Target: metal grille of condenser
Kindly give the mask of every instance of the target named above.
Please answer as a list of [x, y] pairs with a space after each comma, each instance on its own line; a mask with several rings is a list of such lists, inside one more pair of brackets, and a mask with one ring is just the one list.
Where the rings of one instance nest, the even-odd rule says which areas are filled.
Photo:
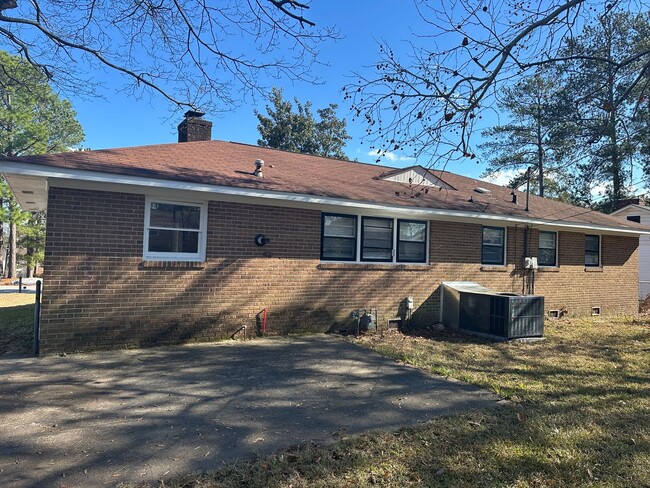
[[541, 337], [544, 332], [544, 297], [540, 296], [525, 296], [521, 297], [510, 297], [509, 301], [510, 314], [509, 312], [510, 322], [508, 332], [508, 338]]

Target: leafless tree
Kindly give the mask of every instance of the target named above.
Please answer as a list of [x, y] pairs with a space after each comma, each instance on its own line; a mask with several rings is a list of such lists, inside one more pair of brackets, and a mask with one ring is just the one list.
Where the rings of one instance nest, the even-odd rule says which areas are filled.
[[125, 78], [124, 88], [139, 96], [147, 92], [158, 94], [176, 105], [209, 108], [229, 108], [241, 97], [240, 91], [250, 94], [263, 89], [263, 79], [286, 77], [296, 80], [315, 81], [309, 67], [316, 61], [318, 42], [339, 36], [333, 27], [318, 28], [306, 15], [312, 0], [65, 0], [0, 0], [0, 38], [5, 49], [19, 55], [38, 68], [54, 83], [66, 88], [92, 93], [97, 89], [95, 70], [102, 69], [117, 71]]
[[[368, 134], [380, 156], [389, 151], [401, 150], [420, 157], [429, 156], [434, 161], [453, 158], [475, 158], [471, 137], [478, 120], [490, 109], [496, 93], [500, 88], [549, 65], [569, 60], [561, 56], [562, 48], [587, 25], [614, 10], [646, 11], [648, 6], [641, 0], [550, 0], [542, 3], [517, 0], [454, 0], [450, 1], [414, 0], [428, 32], [411, 36], [409, 57], [401, 58], [385, 43], [379, 43], [379, 60], [372, 68], [371, 74], [357, 74], [358, 79], [344, 88], [346, 98], [351, 100], [355, 117], [365, 119], [368, 125]], [[620, 94], [620, 101], [633, 90], [645, 91], [649, 86], [647, 74], [650, 70], [650, 43], [647, 49], [628, 59], [601, 60], [617, 70], [642, 60], [640, 72], [626, 93]]]

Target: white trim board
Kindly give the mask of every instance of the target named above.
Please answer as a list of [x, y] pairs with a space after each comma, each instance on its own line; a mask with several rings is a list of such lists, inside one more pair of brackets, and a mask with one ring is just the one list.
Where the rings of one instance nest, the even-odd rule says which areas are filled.
[[[609, 215], [616, 216], [625, 213], [629, 210], [635, 209], [639, 211], [641, 211], [645, 213], [650, 213], [650, 207], [634, 204], [630, 204], [617, 210], [610, 213], [612, 214]], [[637, 213], [639, 212], [635, 212], [633, 213]]]
[[[417, 207], [397, 206], [329, 197], [292, 193], [185, 182], [103, 173], [12, 162], [0, 161], [0, 170], [7, 175], [15, 175], [39, 177], [47, 179], [50, 186], [59, 186], [59, 181], [54, 182], [50, 180], [73, 180], [77, 185], [69, 187], [89, 188], [88, 183], [98, 183], [121, 186], [120, 191], [150, 195], [162, 191], [181, 191], [200, 192], [206, 194], [206, 199], [221, 201], [239, 201], [278, 206], [308, 208], [348, 212], [351, 207], [358, 211], [373, 212], [386, 216], [411, 216], [415, 218], [451, 221], [481, 223], [488, 225], [506, 225], [527, 224], [555, 230], [575, 230], [617, 235], [650, 235], [650, 230], [630, 229], [593, 224], [480, 213], [474, 212]], [[194, 199], [201, 198], [195, 195]]]

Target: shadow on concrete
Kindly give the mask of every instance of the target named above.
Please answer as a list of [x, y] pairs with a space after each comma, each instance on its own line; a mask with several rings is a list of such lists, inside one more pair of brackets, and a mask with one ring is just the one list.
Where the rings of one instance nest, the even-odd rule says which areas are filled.
[[248, 342], [236, 342], [3, 361], [0, 365], [0, 461], [3, 470], [4, 486], [112, 486], [120, 482], [150, 481], [182, 473], [216, 469], [224, 462], [261, 456], [308, 440], [323, 443], [334, 440], [340, 433], [354, 434], [377, 429], [390, 430], [464, 410], [497, 406], [497, 397], [469, 385], [432, 377], [335, 337], [313, 336], [309, 337], [264, 339]]

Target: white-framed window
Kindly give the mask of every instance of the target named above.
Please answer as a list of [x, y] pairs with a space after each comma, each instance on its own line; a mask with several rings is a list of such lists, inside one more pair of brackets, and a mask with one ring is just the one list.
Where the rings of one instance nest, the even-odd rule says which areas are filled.
[[506, 264], [506, 231], [505, 227], [501, 227], [483, 226], [482, 231], [482, 251], [481, 264], [486, 265], [502, 266]]
[[205, 260], [206, 247], [207, 205], [203, 203], [174, 201], [148, 197], [145, 200], [145, 220], [143, 246], [144, 250], [144, 260], [201, 262]]
[[321, 228], [321, 261], [377, 263], [414, 264], [426, 264], [428, 260], [428, 221], [413, 220], [368, 216], [362, 216], [333, 213], [322, 213]]
[[585, 267], [599, 267], [601, 264], [601, 239], [600, 235], [585, 235]]
[[538, 257], [538, 265], [542, 267], [557, 267], [557, 232], [545, 231], [540, 231], [539, 234]]

